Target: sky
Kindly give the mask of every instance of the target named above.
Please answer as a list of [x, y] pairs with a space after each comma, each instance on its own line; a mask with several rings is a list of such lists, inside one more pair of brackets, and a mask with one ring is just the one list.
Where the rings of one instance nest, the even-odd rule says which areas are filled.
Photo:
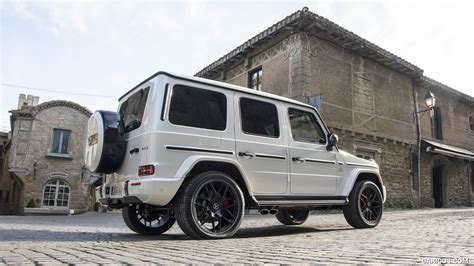
[[313, 12], [330, 20], [423, 69], [425, 75], [473, 97], [472, 81], [474, 54], [472, 47], [474, 37], [472, 33], [474, 1], [402, 1], [224, 1], [97, 1], [0, 1], [0, 131], [8, 131], [10, 127], [9, 111], [17, 108], [18, 97], [20, 93], [40, 96], [40, 102], [60, 99], [76, 102], [92, 110], [116, 110], [118, 97], [149, 76], [160, 70], [192, 75], [260, 32], [290, 14], [306, 6]]

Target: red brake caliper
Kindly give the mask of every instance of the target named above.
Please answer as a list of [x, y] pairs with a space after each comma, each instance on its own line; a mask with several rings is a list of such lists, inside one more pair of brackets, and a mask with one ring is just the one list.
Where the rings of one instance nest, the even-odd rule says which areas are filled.
[[228, 206], [230, 203], [230, 201], [228, 200], [224, 200], [222, 203], [222, 207]]

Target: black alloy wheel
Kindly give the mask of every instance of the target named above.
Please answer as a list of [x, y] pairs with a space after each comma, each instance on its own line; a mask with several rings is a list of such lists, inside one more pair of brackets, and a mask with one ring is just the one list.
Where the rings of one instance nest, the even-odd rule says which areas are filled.
[[237, 231], [243, 217], [244, 205], [243, 193], [232, 178], [225, 174], [220, 172], [206, 172], [192, 178], [192, 180], [186, 184], [182, 193], [177, 202], [175, 212], [177, 216], [178, 223], [183, 231], [191, 237], [196, 239], [207, 238], [223, 238], [232, 236]]
[[299, 209], [280, 209], [278, 213], [276, 215], [277, 220], [283, 224], [288, 225], [300, 225], [302, 224], [308, 219], [310, 212], [309, 210]]
[[371, 228], [377, 226], [380, 222], [383, 212], [383, 197], [377, 185], [371, 181], [363, 180], [355, 184], [349, 196], [349, 203], [343, 207], [343, 211], [346, 221], [352, 226], [356, 228]]
[[382, 214], [382, 199], [378, 189], [371, 186], [365, 186], [360, 193], [359, 200], [359, 210], [360, 214], [364, 219], [366, 223], [371, 224], [375, 224], [379, 221]]
[[153, 206], [144, 204], [135, 204], [137, 205], [132, 205], [122, 208], [122, 214], [123, 218], [127, 226], [132, 230], [137, 233], [147, 235], [158, 235], [163, 233], [167, 231], [172, 227], [175, 222], [175, 218], [173, 217], [171, 209], [159, 209]]

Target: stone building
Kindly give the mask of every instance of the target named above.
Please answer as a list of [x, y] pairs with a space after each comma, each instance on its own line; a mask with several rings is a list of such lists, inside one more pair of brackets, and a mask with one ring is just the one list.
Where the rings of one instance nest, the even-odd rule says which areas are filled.
[[11, 138], [6, 149], [0, 184], [0, 189], [14, 194], [10, 203], [14, 208], [5, 208], [1, 210], [3, 214], [56, 213], [77, 213], [91, 210], [94, 203], [91, 184], [100, 178], [91, 174], [83, 165], [83, 147], [86, 125], [91, 113], [88, 109], [75, 103], [61, 100], [47, 102], [39, 104], [37, 98], [27, 98], [20, 94], [18, 109], [11, 111]]
[[[472, 163], [468, 162], [474, 160], [474, 135], [468, 121], [474, 112], [474, 98], [464, 94], [423, 76], [423, 70], [328, 20], [315, 14], [305, 8], [288, 16], [252, 38], [200, 71], [196, 76], [227, 82], [288, 97], [320, 107], [320, 111], [330, 129], [340, 136], [339, 147], [366, 159], [375, 159], [379, 164], [388, 193], [387, 206], [400, 207], [435, 206], [432, 181], [433, 165], [443, 164], [443, 179], [447, 185], [443, 190], [447, 199], [441, 206], [469, 205], [474, 202], [472, 191]], [[441, 109], [442, 125], [445, 137], [437, 142], [448, 146], [448, 153], [427, 152], [426, 143], [431, 139], [431, 123], [435, 110], [423, 116], [420, 131], [414, 115], [416, 110], [427, 109], [423, 97], [427, 90], [432, 90], [439, 100], [436, 109]], [[422, 146], [425, 150], [419, 155]], [[464, 152], [463, 158], [458, 157]]]

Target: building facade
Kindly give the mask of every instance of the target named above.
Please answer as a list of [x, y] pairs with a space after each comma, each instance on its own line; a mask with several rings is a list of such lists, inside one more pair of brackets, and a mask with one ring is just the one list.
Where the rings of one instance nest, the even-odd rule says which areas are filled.
[[92, 174], [85, 168], [83, 161], [83, 147], [86, 125], [91, 112], [84, 107], [72, 102], [64, 101], [51, 101], [39, 104], [38, 101], [26, 101], [20, 94], [19, 109], [11, 111], [11, 135], [6, 152], [2, 172], [1, 189], [11, 191], [14, 195], [10, 202], [12, 208], [2, 210], [2, 214], [67, 213], [78, 213], [91, 210], [94, 204], [93, 193], [91, 185], [100, 178]]
[[[217, 80], [272, 93], [309, 103], [317, 107], [331, 130], [340, 136], [339, 147], [360, 157], [375, 160], [379, 165], [388, 192], [387, 207], [413, 207], [424, 206], [435, 207], [432, 181], [433, 167], [443, 158], [444, 179], [448, 185], [444, 189], [446, 201], [442, 206], [469, 205], [474, 202], [471, 183], [474, 142], [473, 131], [467, 128], [465, 123], [474, 112], [474, 99], [423, 76], [423, 70], [326, 19], [315, 14], [304, 8], [278, 22], [200, 71], [196, 76]], [[420, 124], [414, 114], [425, 107], [423, 96], [426, 90], [432, 90], [439, 98], [437, 109], [441, 109], [442, 125], [446, 137], [438, 142], [449, 145], [449, 153], [421, 152], [422, 146], [430, 139], [433, 110], [421, 118]], [[461, 149], [466, 153], [463, 159], [458, 156]]]

